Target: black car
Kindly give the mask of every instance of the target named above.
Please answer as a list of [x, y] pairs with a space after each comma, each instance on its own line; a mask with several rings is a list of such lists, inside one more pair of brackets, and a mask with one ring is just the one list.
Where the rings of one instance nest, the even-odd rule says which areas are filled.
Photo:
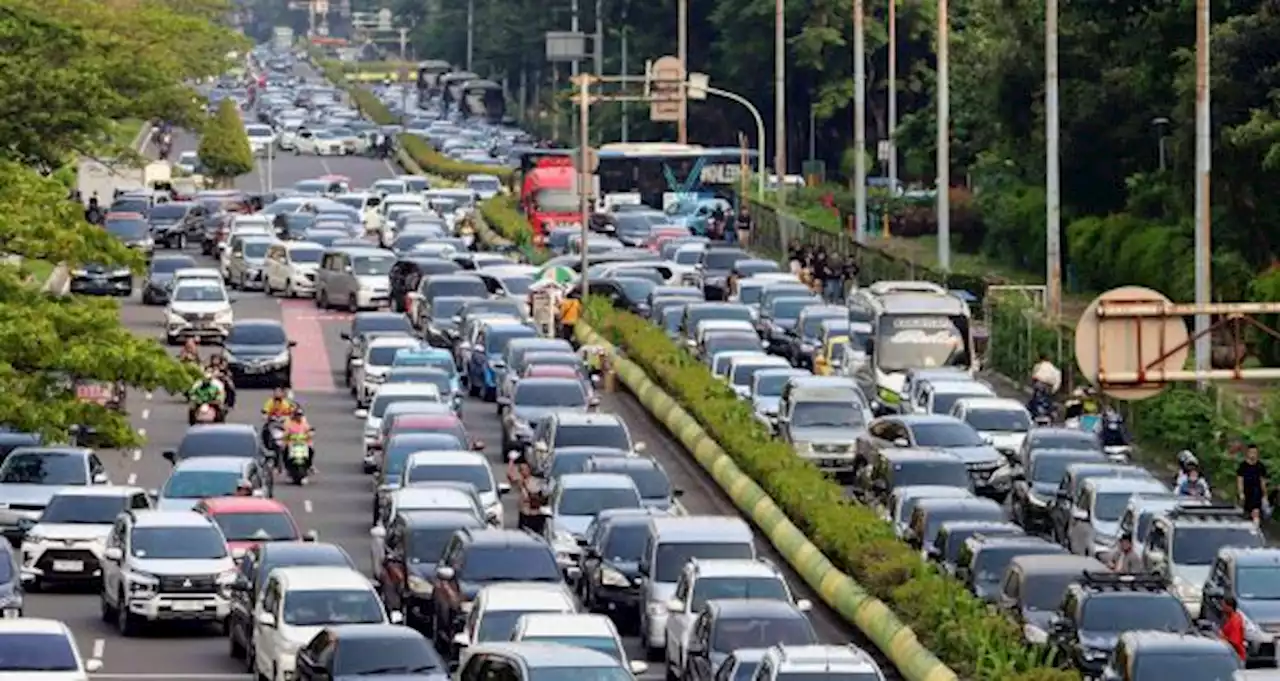
[[415, 331], [408, 318], [404, 313], [388, 312], [359, 312], [354, 315], [351, 327], [340, 335], [348, 344], [347, 355], [344, 364], [344, 385], [351, 387], [352, 360], [362, 356], [365, 345], [371, 337], [381, 335], [394, 335], [415, 336]]
[[162, 457], [174, 464], [183, 460], [200, 457], [221, 457], [225, 456], [250, 458], [262, 456], [260, 432], [251, 424], [199, 424], [188, 428], [176, 450], [165, 450]]
[[788, 331], [784, 339], [776, 346], [775, 351], [796, 367], [813, 371], [814, 354], [821, 349], [822, 321], [830, 319], [847, 319], [848, 309], [842, 306], [832, 305], [811, 305], [801, 310], [795, 323]]
[[197, 263], [192, 256], [173, 254], [154, 257], [143, 282], [142, 299], [143, 305], [164, 305], [168, 303], [171, 283], [175, 272], [180, 269], [198, 267]]
[[931, 561], [938, 564], [946, 573], [954, 575], [967, 539], [979, 534], [988, 537], [1013, 536], [1026, 536], [1022, 528], [1012, 523], [1003, 521], [979, 521], [955, 520], [942, 523], [936, 534], [934, 545], [928, 556]]
[[1056, 502], [1058, 488], [1068, 467], [1075, 463], [1088, 462], [1105, 462], [1105, 456], [1100, 451], [1086, 450], [1064, 450], [1037, 448], [1028, 451], [1028, 464], [1016, 468], [1010, 498], [1011, 518], [1029, 531], [1048, 531], [1052, 525], [1050, 512]]
[[432, 629], [437, 650], [448, 651], [451, 659], [456, 652], [454, 638], [464, 628], [471, 603], [483, 587], [490, 584], [515, 581], [528, 582], [562, 583], [564, 578], [551, 546], [539, 537], [522, 531], [498, 529], [463, 530], [456, 531], [447, 545], [434, 575], [432, 595]]
[[305, 212], [298, 212], [294, 213], [278, 213], [273, 221], [273, 229], [277, 237], [282, 240], [302, 240], [311, 226], [316, 222], [316, 216]]
[[757, 274], [776, 273], [781, 271], [781, 267], [776, 261], [764, 259], [747, 258], [739, 260], [730, 268], [730, 272], [735, 275], [740, 279], [749, 278]]
[[1058, 554], [1017, 556], [1010, 563], [1004, 575], [997, 606], [1009, 616], [1023, 633], [1025, 642], [1032, 645], [1042, 644], [1046, 639], [1056, 609], [1061, 603], [1068, 586], [1081, 580], [1086, 572], [1105, 572], [1109, 569], [1094, 557]]
[[132, 249], [140, 251], [149, 259], [154, 253], [155, 242], [151, 235], [151, 230], [146, 218], [140, 216], [126, 215], [113, 215], [109, 213], [103, 224], [103, 229]]
[[422, 257], [410, 255], [400, 256], [389, 272], [391, 307], [394, 312], [407, 312], [408, 294], [416, 292], [422, 279], [439, 274], [451, 274], [462, 270], [461, 266], [451, 260], [435, 257]]
[[1254, 626], [1255, 631], [1246, 631], [1246, 655], [1250, 666], [1274, 666], [1276, 661], [1277, 645], [1272, 633], [1280, 622], [1280, 589], [1277, 589], [1275, 577], [1280, 566], [1280, 550], [1273, 548], [1221, 548], [1203, 590], [1202, 617], [1219, 629], [1225, 621], [1224, 603], [1227, 597], [1236, 598], [1238, 611]]
[[232, 585], [230, 597], [230, 611], [225, 626], [232, 657], [243, 659], [250, 646], [255, 625], [254, 614], [268, 575], [274, 569], [280, 567], [314, 566], [349, 567], [357, 569], [351, 557], [338, 545], [316, 542], [263, 542], [250, 547], [237, 563], [235, 580]]
[[[588, 283], [588, 295], [607, 297], [616, 309], [628, 311], [646, 318], [649, 312], [648, 295], [658, 285], [653, 281], [637, 276], [612, 276], [604, 279], [591, 279]], [[580, 296], [580, 287], [570, 293], [570, 297]]]
[[707, 300], [711, 301], [724, 300], [727, 295], [727, 280], [729, 275], [738, 261], [752, 259], [751, 255], [744, 250], [732, 247], [712, 246], [704, 250], [698, 265], [697, 283], [702, 289]]
[[650, 534], [650, 519], [655, 512], [644, 509], [612, 509], [600, 513], [583, 536], [583, 576], [576, 585], [584, 608], [591, 612], [607, 614], [620, 626], [635, 627], [639, 619], [639, 608], [644, 606], [641, 592], [642, 578], [638, 567]]
[[21, 447], [30, 447], [42, 445], [43, 441], [42, 436], [36, 433], [32, 433], [7, 430], [0, 430], [0, 463], [1, 465], [11, 452]]
[[1005, 571], [1014, 557], [1026, 555], [1068, 555], [1064, 547], [1041, 538], [1024, 535], [1008, 535], [995, 536], [979, 533], [966, 538], [956, 561], [955, 576], [966, 585], [972, 594], [985, 602], [997, 603]]
[[433, 299], [420, 301], [417, 310], [417, 318], [413, 320], [416, 327], [420, 329], [430, 346], [451, 349], [458, 337], [462, 316], [461, 312], [466, 304], [480, 299], [466, 296], [438, 296]]
[[327, 627], [298, 651], [294, 678], [298, 681], [328, 681], [352, 679], [368, 679], [449, 681], [449, 670], [426, 638], [410, 628], [389, 624], [357, 624]]
[[629, 211], [615, 214], [611, 225], [613, 236], [625, 245], [631, 247], [639, 247], [649, 238], [655, 226], [666, 224], [669, 220], [664, 214], [658, 211]]
[[155, 243], [170, 249], [183, 249], [186, 244], [189, 232], [202, 221], [205, 215], [205, 209], [201, 204], [190, 202], [171, 202], [154, 206], [147, 216], [151, 235]]
[[285, 388], [292, 387], [291, 371], [292, 365], [292, 348], [296, 346], [296, 341], [289, 340], [281, 323], [275, 320], [263, 319], [236, 320], [232, 326], [227, 337], [222, 341], [225, 356], [232, 375], [233, 382], [237, 385], [256, 383]]
[[133, 289], [133, 272], [126, 268], [114, 268], [99, 264], [86, 263], [79, 268], [72, 270], [69, 285], [70, 292], [74, 294], [105, 295], [128, 297], [132, 295]]
[[433, 606], [430, 588], [438, 564], [445, 548], [456, 531], [464, 529], [480, 530], [486, 525], [472, 514], [449, 511], [410, 511], [400, 513], [387, 527], [382, 565], [375, 567], [375, 577], [380, 587], [382, 597], [389, 610], [403, 612], [405, 624], [420, 631], [429, 632], [428, 626], [432, 621]]

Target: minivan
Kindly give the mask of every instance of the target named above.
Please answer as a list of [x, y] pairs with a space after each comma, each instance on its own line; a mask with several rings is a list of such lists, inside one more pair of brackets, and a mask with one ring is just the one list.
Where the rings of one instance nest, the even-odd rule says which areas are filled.
[[378, 308], [390, 304], [390, 290], [389, 271], [397, 260], [393, 252], [377, 248], [342, 247], [328, 249], [322, 257], [316, 280], [316, 304], [318, 308], [325, 309], [342, 306], [354, 313], [363, 309]]

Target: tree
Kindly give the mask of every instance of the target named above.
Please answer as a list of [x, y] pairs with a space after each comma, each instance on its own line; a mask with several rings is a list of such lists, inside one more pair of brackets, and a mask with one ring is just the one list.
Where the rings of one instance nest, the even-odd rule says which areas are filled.
[[235, 103], [229, 99], [223, 99], [214, 115], [203, 128], [198, 150], [199, 157], [208, 174], [220, 182], [225, 183], [253, 170], [254, 160], [241, 116]]
[[[241, 47], [243, 40], [212, 21], [229, 8], [220, 0], [0, 0], [0, 67], [6, 75], [0, 87], [0, 221], [0, 252], [75, 267], [88, 263], [142, 271], [143, 258], [101, 229], [84, 222], [79, 204], [67, 201], [66, 163], [78, 156], [114, 152], [108, 135], [117, 119], [163, 117], [178, 121], [195, 121], [203, 106], [185, 82], [223, 71], [226, 51]], [[54, 440], [65, 438], [71, 425], [92, 426], [113, 445], [137, 445], [139, 438], [124, 415], [77, 401], [70, 380], [121, 381], [134, 388], [183, 391], [195, 378], [154, 340], [135, 337], [119, 322], [118, 306], [113, 300], [47, 296], [28, 282], [28, 267], [0, 262], [0, 424], [41, 433]]]

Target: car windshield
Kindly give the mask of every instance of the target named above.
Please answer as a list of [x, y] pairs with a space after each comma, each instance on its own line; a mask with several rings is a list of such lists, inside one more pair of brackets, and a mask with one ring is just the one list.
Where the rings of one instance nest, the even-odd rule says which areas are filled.
[[896, 372], [914, 368], [937, 368], [968, 365], [968, 340], [969, 320], [966, 316], [928, 315], [909, 315], [883, 315], [880, 321], [875, 356], [878, 367], [884, 372]]
[[998, 584], [1003, 577], [1011, 561], [1016, 557], [1022, 555], [1037, 555], [1059, 553], [1063, 552], [1061, 548], [1054, 544], [1045, 543], [1002, 547], [989, 547], [978, 552], [973, 566], [976, 582], [990, 586]]
[[1034, 449], [1056, 449], [1096, 451], [1100, 450], [1096, 436], [1090, 433], [1070, 434], [1039, 435], [1033, 434], [1031, 444]]
[[374, 678], [395, 674], [427, 674], [433, 672], [443, 676], [445, 671], [445, 665], [431, 645], [420, 637], [360, 637], [362, 638], [343, 638], [337, 648], [333, 663], [333, 678], [368, 677]]
[[760, 341], [757, 336], [745, 334], [723, 334], [705, 340], [703, 346], [704, 356], [714, 358], [714, 361], [722, 367], [728, 363], [729, 356], [719, 356], [727, 352], [747, 352], [760, 355]]
[[549, 479], [556, 479], [565, 474], [584, 472], [586, 462], [596, 454], [591, 453], [560, 453], [553, 456], [548, 472]]
[[388, 408], [393, 404], [405, 402], [434, 402], [438, 401], [435, 397], [421, 394], [399, 394], [397, 395], [377, 395], [372, 402], [369, 412], [373, 418], [383, 418]]
[[1116, 594], [1096, 594], [1085, 601], [1078, 626], [1080, 630], [1091, 632], [1120, 632], [1142, 630], [1185, 632], [1191, 628], [1191, 622], [1186, 610], [1178, 599], [1171, 594], [1147, 595]]
[[669, 332], [677, 332], [680, 328], [684, 309], [677, 307], [672, 308], [668, 308], [662, 311], [662, 325], [665, 330]]
[[426, 434], [414, 434], [411, 439], [396, 441], [400, 438], [393, 438], [392, 444], [387, 447], [385, 457], [387, 469], [388, 480], [394, 478], [397, 482], [403, 474], [409, 455], [415, 452], [428, 451], [457, 451], [466, 449], [462, 441], [452, 434], [436, 433]]
[[618, 472], [629, 476], [635, 484], [641, 497], [645, 499], [669, 499], [672, 489], [669, 479], [663, 470], [655, 466], [642, 468], [634, 467], [628, 467]]
[[816, 402], [802, 401], [794, 404], [789, 423], [791, 428], [825, 428], [858, 429], [865, 427], [865, 423], [860, 405], [856, 402]]
[[269, 126], [256, 125], [246, 126], [246, 135], [249, 137], [270, 137], [274, 134], [272, 130]]
[[233, 325], [226, 341], [226, 345], [285, 345], [288, 339], [282, 326], [262, 324]]
[[409, 564], [436, 564], [442, 555], [444, 549], [458, 528], [452, 527], [432, 527], [430, 528], [414, 529], [409, 532], [409, 538], [406, 551]]
[[294, 540], [299, 538], [297, 530], [288, 514], [280, 512], [246, 513], [215, 513], [213, 517], [228, 541], [271, 541]]
[[15, 484], [64, 485], [84, 485], [88, 484], [85, 455], [76, 453], [42, 452], [15, 452], [8, 457], [0, 467], [0, 483]]
[[350, 624], [376, 624], [384, 622], [384, 613], [381, 602], [371, 589], [353, 590], [294, 590], [286, 592], [283, 607], [283, 619], [285, 624], [296, 626], [316, 626]]
[[569, 678], [575, 681], [635, 681], [635, 677], [621, 665], [605, 667], [585, 667], [581, 666], [561, 667], [538, 666], [530, 669], [527, 681], [564, 681]]
[[[674, 261], [678, 264], [688, 266], [695, 265], [701, 261], [703, 249], [680, 249], [675, 254]], [[745, 300], [741, 302], [755, 302]]]
[[433, 320], [449, 321], [460, 312], [470, 299], [462, 297], [444, 296], [435, 298], [431, 304], [430, 314]]
[[975, 409], [965, 411], [965, 421], [977, 431], [1016, 432], [1020, 433], [1029, 431], [1031, 426], [1029, 415], [1024, 409]]
[[1085, 458], [1079, 458], [1067, 456], [1037, 456], [1033, 458], [1031, 474], [1031, 481], [1046, 484], [1056, 484], [1060, 482], [1065, 474], [1068, 467], [1077, 462], [1095, 460], [1091, 457]]
[[771, 307], [771, 316], [775, 319], [794, 319], [799, 316], [800, 311], [807, 307], [817, 304], [821, 301], [811, 298], [789, 298], [791, 297], [775, 301]]
[[1237, 568], [1235, 581], [1236, 585], [1235, 590], [1238, 598], [1244, 600], [1280, 600], [1280, 572], [1272, 566], [1241, 566]]
[[181, 498], [188, 499], [209, 498], [232, 495], [242, 477], [241, 473], [234, 471], [176, 471], [170, 476], [163, 489], [161, 496], [165, 498]]
[[893, 463], [892, 482], [894, 488], [913, 485], [931, 485], [955, 487], [969, 487], [970, 479], [966, 468], [962, 461], [948, 458], [944, 459]]
[[1093, 513], [1093, 519], [1108, 522], [1118, 522], [1125, 511], [1134, 492], [1101, 493], [1095, 498]]
[[636, 508], [641, 506], [639, 495], [634, 488], [583, 488], [567, 488], [561, 491], [556, 509], [557, 515], [572, 516], [597, 516], [602, 510]]
[[1131, 678], [1142, 681], [1172, 679], [1203, 679], [1209, 681], [1228, 681], [1245, 677], [1236, 675], [1241, 666], [1236, 654], [1228, 649], [1207, 655], [1202, 652], [1176, 652], [1172, 649], [1162, 649], [1154, 654], [1134, 655], [1133, 659], [1134, 670]]
[[974, 429], [966, 424], [950, 423], [918, 423], [911, 426], [916, 446], [941, 448], [956, 447], [968, 447], [984, 445], [984, 441]]
[[353, 272], [358, 276], [386, 276], [395, 262], [395, 258], [391, 256], [364, 256], [362, 257], [353, 258]]
[[539, 635], [537, 636], [524, 636], [520, 640], [533, 642], [558, 644], [576, 648], [584, 648], [608, 655], [619, 661], [623, 660], [623, 652], [619, 647], [618, 641], [611, 637], [601, 636]]
[[658, 286], [662, 278], [660, 274], [653, 272], [654, 281], [644, 277], [644, 273], [637, 272], [626, 272], [627, 276], [614, 279], [618, 286], [621, 287], [627, 298], [633, 301], [642, 301], [647, 299], [649, 294]]
[[505, 352], [506, 348], [511, 341], [518, 338], [531, 338], [537, 335], [534, 329], [527, 327], [515, 327], [511, 328], [491, 328], [486, 332], [484, 352], [490, 355], [500, 355]]
[[744, 363], [734, 366], [731, 370], [731, 383], [737, 386], [749, 386], [755, 373], [771, 365]]
[[151, 270], [152, 274], [171, 274], [180, 269], [196, 267], [195, 260], [188, 258], [174, 258], [157, 258], [152, 261]]
[[494, 489], [492, 474], [487, 465], [424, 465], [414, 467], [408, 471], [407, 482], [411, 484], [421, 482], [459, 482], [468, 483], [474, 486], [479, 493], [490, 492]]
[[562, 189], [541, 189], [534, 194], [534, 201], [538, 211], [550, 213], [576, 213], [579, 209], [579, 192]]
[[732, 250], [713, 249], [704, 251], [702, 260], [707, 270], [730, 270], [737, 261], [749, 256], [742, 251]]
[[391, 366], [398, 352], [408, 349], [404, 346], [378, 346], [370, 349], [367, 363], [372, 366], [383, 367]]
[[629, 436], [625, 428], [620, 424], [578, 425], [566, 425], [562, 423], [555, 429], [555, 437], [554, 448], [569, 447], [592, 447], [609, 448], [629, 451], [631, 447]]
[[803, 617], [769, 618], [722, 618], [715, 622], [711, 645], [713, 651], [728, 653], [744, 648], [761, 648], [783, 645], [810, 645], [817, 642], [816, 635], [809, 621]]
[[780, 397], [784, 388], [791, 378], [800, 374], [794, 373], [771, 373], [762, 375], [758, 374], [755, 377], [755, 389], [753, 394], [758, 397]]
[[685, 565], [692, 559], [755, 559], [754, 548], [750, 542], [730, 542], [726, 543], [710, 542], [662, 542], [657, 546], [655, 564], [653, 571], [653, 580], [662, 583], [676, 583]]
[[226, 295], [224, 290], [221, 286], [204, 284], [184, 285], [177, 288], [173, 295], [173, 300], [180, 302], [226, 302]]
[[514, 633], [516, 624], [521, 617], [529, 613], [546, 612], [540, 608], [535, 610], [491, 610], [484, 612], [480, 619], [476, 634], [476, 641], [483, 643], [510, 640]]
[[[129, 497], [121, 495], [101, 496], [93, 496], [70, 494], [61, 494], [53, 497], [40, 517], [40, 522], [50, 524], [77, 524], [108, 525], [113, 523], [118, 515], [128, 508]], [[0, 563], [6, 562], [0, 559]]]
[[308, 264], [315, 264], [319, 262], [323, 254], [323, 249], [311, 248], [293, 248], [288, 251], [289, 258], [293, 263]]
[[562, 581], [562, 576], [552, 553], [547, 546], [484, 548], [472, 547], [465, 555], [459, 577], [462, 581], [473, 582], [519, 581], [535, 581], [558, 582]]
[[1253, 527], [1242, 526], [1236, 527], [1220, 527], [1203, 526], [1199, 527], [1179, 527], [1176, 539], [1173, 543], [1172, 562], [1177, 565], [1210, 565], [1215, 559], [1221, 547], [1230, 547], [1255, 548], [1263, 545], [1263, 539], [1259, 530]]
[[585, 389], [580, 381], [521, 381], [517, 385], [513, 398], [513, 404], [517, 406], [532, 407], [581, 407], [586, 405], [587, 399]]
[[1068, 585], [1080, 580], [1080, 573], [1063, 574], [1057, 573], [1027, 575], [1021, 584], [1019, 592], [1023, 607], [1034, 611], [1053, 612], [1060, 606], [1065, 591]]
[[441, 394], [452, 392], [452, 379], [450, 375], [442, 371], [436, 370], [426, 370], [416, 367], [412, 367], [401, 370], [393, 369], [386, 379], [385, 383], [400, 383], [429, 384], [434, 385]]
[[154, 207], [149, 212], [148, 217], [153, 221], [160, 221], [177, 220], [183, 218], [186, 214], [188, 210], [188, 206], [184, 204], [174, 204], [161, 204]]
[[700, 612], [707, 601], [719, 599], [742, 599], [790, 601], [790, 595], [782, 581], [774, 577], [703, 577], [696, 580], [692, 595], [691, 612]]
[[642, 555], [649, 537], [648, 525], [639, 524], [625, 524], [610, 527], [600, 553], [602, 557], [612, 562], [638, 562]]
[[245, 258], [252, 259], [263, 259], [271, 243], [266, 241], [251, 241], [243, 243], [243, 254]]
[[143, 219], [128, 219], [114, 218], [109, 220], [105, 221], [104, 227], [107, 232], [118, 238], [125, 240], [132, 240], [144, 238], [149, 232], [149, 226]]
[[[69, 637], [59, 633], [38, 633], [6, 632], [0, 639], [0, 672], [67, 672], [68, 676], [56, 675], [62, 678], [74, 678], [79, 676], [80, 666]], [[39, 678], [45, 674], [38, 674]]]
[[495, 192], [500, 190], [501, 186], [498, 180], [490, 178], [474, 178], [467, 181], [468, 188], [472, 189], [478, 192]]
[[882, 677], [878, 673], [871, 671], [860, 672], [856, 671], [846, 671], [842, 672], [832, 671], [802, 671], [788, 672], [784, 671], [775, 674], [774, 681], [880, 681]]
[[362, 334], [403, 331], [409, 333], [415, 333], [408, 317], [404, 315], [375, 315], [377, 316], [357, 317], [351, 332], [352, 337]]
[[817, 314], [810, 314], [806, 315], [803, 322], [798, 329], [802, 337], [809, 340], [816, 340], [822, 329], [822, 324], [827, 321], [833, 319], [839, 319], [845, 316], [843, 313], [829, 313], [824, 312]]
[[180, 560], [219, 559], [227, 555], [226, 543], [221, 533], [211, 527], [188, 526], [175, 527], [134, 527], [130, 546], [133, 556], [138, 558]]

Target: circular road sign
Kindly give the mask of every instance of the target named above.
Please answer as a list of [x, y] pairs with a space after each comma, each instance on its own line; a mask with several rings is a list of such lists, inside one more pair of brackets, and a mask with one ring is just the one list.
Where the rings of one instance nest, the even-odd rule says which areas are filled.
[[[1145, 370], [1158, 378], [1160, 372], [1183, 370], [1189, 354], [1189, 333], [1182, 317], [1099, 317], [1096, 312], [1103, 301], [1136, 305], [1172, 305], [1171, 301], [1161, 293], [1145, 287], [1125, 286], [1105, 292], [1092, 301], [1080, 318], [1075, 331], [1075, 353], [1079, 370], [1091, 383], [1098, 384], [1100, 372], [1104, 379], [1107, 374], [1132, 374]], [[1113, 398], [1125, 400], [1141, 400], [1158, 394], [1166, 388], [1166, 383], [1156, 380], [1148, 383], [1119, 386], [1103, 386], [1103, 392]], [[1155, 360], [1166, 353], [1170, 355], [1154, 365]]]

